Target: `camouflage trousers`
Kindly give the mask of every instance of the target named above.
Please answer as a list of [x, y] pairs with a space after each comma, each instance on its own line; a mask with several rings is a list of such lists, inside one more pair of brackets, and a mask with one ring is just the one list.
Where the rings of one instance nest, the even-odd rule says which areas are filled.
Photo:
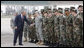
[[47, 27], [44, 26], [42, 32], [44, 41], [48, 41], [48, 40], [47, 37], [48, 39], [47, 32], [48, 34], [47, 30]]
[[59, 28], [60, 29], [59, 34], [59, 44], [65, 44], [66, 43], [65, 40], [66, 40], [65, 35], [66, 30], [64, 25], [60, 25]]
[[24, 32], [24, 38], [28, 38], [29, 36], [28, 35], [28, 31], [29, 33], [28, 29], [25, 29]]
[[41, 26], [37, 26], [39, 27], [36, 27], [36, 33], [38, 40], [42, 40], [43, 42], [43, 37], [42, 30]]
[[68, 46], [72, 46], [73, 44], [73, 26], [67, 26], [66, 29], [66, 43]]
[[52, 23], [48, 23], [50, 24], [47, 24], [47, 31], [46, 35], [49, 43], [54, 43], [54, 27]]
[[31, 26], [33, 27], [30, 27], [29, 34], [29, 39], [34, 40], [38, 39], [37, 38], [36, 33], [35, 26]]
[[55, 36], [54, 41], [55, 43], [59, 43], [59, 36], [60, 38], [59, 34], [60, 36], [59, 31], [59, 27], [56, 25], [54, 25], [54, 32]]
[[75, 27], [73, 30], [73, 35], [74, 33], [73, 38], [73, 42], [75, 47], [77, 47], [80, 46], [78, 47], [82, 46], [81, 40], [82, 42], [81, 38], [82, 40], [81, 35], [81, 29], [79, 27]]

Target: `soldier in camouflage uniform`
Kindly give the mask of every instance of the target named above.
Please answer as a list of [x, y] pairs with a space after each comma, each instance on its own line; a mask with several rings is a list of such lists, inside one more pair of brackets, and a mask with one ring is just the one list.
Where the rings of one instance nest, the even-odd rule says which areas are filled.
[[71, 13], [73, 8], [74, 10], [75, 8], [76, 7], [71, 7], [70, 10], [69, 16], [66, 16], [66, 45], [71, 46], [73, 46], [74, 42], [73, 44], [73, 17]]
[[78, 9], [79, 13], [78, 13], [83, 19], [83, 6], [81, 5], [79, 5]]
[[79, 11], [78, 15], [81, 16], [82, 24], [80, 28], [81, 28], [81, 35], [80, 33], [81, 37], [80, 46], [84, 47], [83, 46], [83, 6], [81, 5], [79, 5], [78, 10]]
[[73, 46], [76, 46], [74, 47], [78, 46], [79, 43], [78, 43], [80, 39], [80, 31], [79, 27], [80, 29], [79, 18], [78, 20], [79, 16], [77, 14], [77, 10], [72, 10], [71, 15], [72, 13], [73, 19], [73, 44], [74, 42]]
[[48, 44], [53, 43], [54, 38], [53, 37], [53, 31], [54, 27], [53, 22], [53, 17], [51, 11], [51, 9], [47, 8], [48, 9], [45, 8], [43, 21], [43, 29], [44, 39], [47, 43]]
[[[29, 36], [30, 42], [36, 42], [37, 38], [36, 36], [35, 25], [34, 26], [30, 26], [29, 29]], [[29, 18], [29, 22], [30, 21], [33, 23], [35, 23], [35, 18]], [[32, 13], [31, 16], [33, 16]]]
[[[44, 42], [45, 42], [45, 44], [48, 44], [49, 45], [49, 43], [52, 39], [51, 39], [52, 33], [51, 32], [52, 31], [52, 28], [51, 28], [51, 31], [49, 31], [51, 26], [50, 25], [54, 25], [50, 23], [52, 22], [52, 20], [50, 16], [48, 16], [50, 13], [51, 12], [51, 9], [50, 9], [46, 6], [44, 7], [44, 11], [43, 11], [43, 24], [42, 24], [42, 28], [43, 28], [43, 38], [44, 38]], [[50, 19], [51, 19], [51, 20]], [[50, 22], [49, 22], [50, 21]]]
[[24, 23], [24, 30], [23, 28], [24, 36], [24, 42], [27, 42], [28, 34], [29, 30], [29, 26], [25, 21]]
[[69, 8], [65, 8], [64, 13], [65, 16], [69, 16], [70, 14]]
[[58, 11], [57, 9], [53, 9], [54, 16], [53, 14], [54, 18], [54, 36], [55, 34], [54, 40], [54, 42], [57, 46], [59, 43], [59, 25], [58, 27], [59, 23], [59, 19], [57, 18], [59, 18]]
[[59, 16], [59, 26], [58, 24], [59, 28], [59, 35], [60, 33], [59, 38], [59, 43], [60, 45], [64, 45], [65, 43], [65, 39], [66, 27], [66, 18], [63, 14], [63, 9], [62, 8], [58, 8]]
[[65, 8], [65, 12], [64, 13], [66, 14], [64, 14], [66, 17], [66, 32], [65, 36], [66, 40], [65, 39], [66, 45], [69, 45], [70, 41], [69, 40], [71, 39], [71, 35], [70, 31], [72, 30], [69, 30], [73, 28], [70, 27], [69, 29], [70, 24], [69, 26], [70, 22], [70, 19], [72, 22], [71, 17], [69, 12], [69, 8]]
[[54, 29], [54, 17], [52, 13], [51, 9], [48, 9], [48, 14], [47, 21], [47, 25], [48, 31], [47, 29], [48, 33], [48, 40], [50, 44], [53, 44], [54, 42], [54, 36], [55, 38]]
[[81, 43], [80, 45], [81, 41], [81, 32], [82, 34], [81, 29], [82, 21], [81, 16], [77, 15], [77, 10], [73, 10], [72, 12], [73, 18], [73, 35], [74, 33], [73, 38], [74, 46], [77, 47], [83, 46], [82, 45]]
[[40, 45], [44, 44], [43, 40], [42, 27], [42, 15], [38, 13], [40, 12], [36, 11], [34, 14], [35, 18], [35, 23], [36, 33], [38, 41], [36, 44], [42, 44]]
[[[27, 40], [27, 39], [29, 36], [29, 40], [30, 42], [34, 42], [36, 39], [35, 26], [28, 26], [26, 22], [24, 24], [24, 38], [25, 38], [24, 42], [28, 41]], [[31, 14], [29, 14], [28, 19], [31, 23], [34, 23], [34, 19], [31, 18]], [[28, 36], [28, 37], [27, 37], [27, 36]]]
[[43, 18], [42, 27], [42, 31], [43, 35], [44, 43], [47, 43], [48, 39], [47, 32], [47, 17], [48, 15], [46, 9], [43, 13]]

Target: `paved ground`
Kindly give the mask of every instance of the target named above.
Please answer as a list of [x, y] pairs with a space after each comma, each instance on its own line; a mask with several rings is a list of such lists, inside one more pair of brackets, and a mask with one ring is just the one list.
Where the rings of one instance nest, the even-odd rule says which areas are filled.
[[[1, 47], [14, 47], [13, 45], [13, 34], [1, 34]], [[23, 42], [23, 46], [19, 46], [17, 41], [17, 43], [15, 47], [48, 47], [44, 45], [36, 45], [35, 43], [30, 43], [30, 42]], [[18, 40], [17, 40], [18, 41]]]
[[[1, 47], [14, 47], [13, 44], [13, 33], [11, 28], [10, 27], [10, 18], [1, 18]], [[34, 43], [27, 42], [23, 42], [23, 46], [19, 46], [18, 43], [17, 43], [15, 47], [47, 47], [49, 46], [41, 45], [37, 45]], [[17, 39], [17, 41], [18, 41], [18, 40]]]

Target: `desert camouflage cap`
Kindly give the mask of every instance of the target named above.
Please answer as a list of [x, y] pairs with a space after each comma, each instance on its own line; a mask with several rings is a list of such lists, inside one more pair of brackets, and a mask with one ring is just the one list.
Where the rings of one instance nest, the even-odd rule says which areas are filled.
[[63, 13], [63, 8], [58, 8], [58, 12], [61, 13]]
[[69, 8], [66, 8], [63, 10], [68, 11], [69, 11]]
[[77, 13], [77, 9], [72, 9], [72, 13], [73, 12]]
[[53, 10], [53, 14], [55, 12], [59, 12], [58, 11], [55, 7]]
[[70, 7], [70, 9], [75, 9], [75, 7]]

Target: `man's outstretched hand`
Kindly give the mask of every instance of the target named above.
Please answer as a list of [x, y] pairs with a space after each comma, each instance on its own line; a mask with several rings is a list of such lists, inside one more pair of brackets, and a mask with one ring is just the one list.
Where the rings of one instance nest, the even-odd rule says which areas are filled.
[[35, 23], [31, 24], [30, 23], [30, 27], [35, 25], [33, 24]]
[[17, 25], [16, 27], [13, 28], [16, 29], [17, 29]]

